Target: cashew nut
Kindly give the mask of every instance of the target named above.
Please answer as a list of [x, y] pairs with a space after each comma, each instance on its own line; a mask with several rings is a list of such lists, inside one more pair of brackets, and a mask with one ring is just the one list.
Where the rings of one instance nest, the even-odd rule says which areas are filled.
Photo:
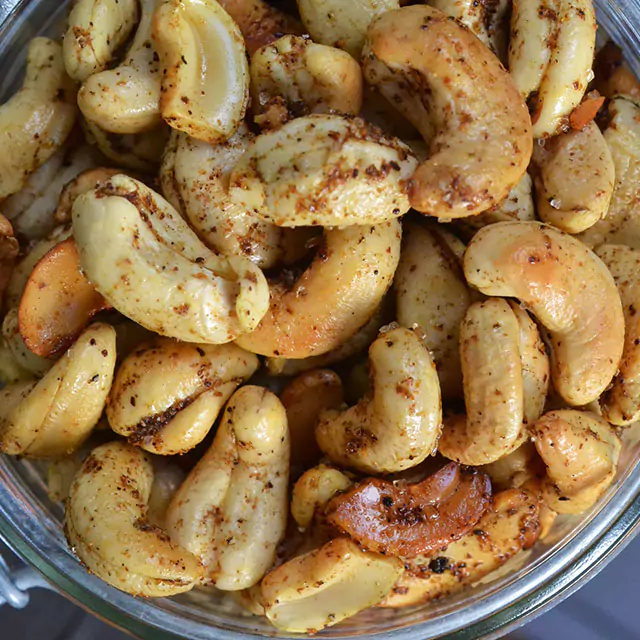
[[275, 395], [262, 387], [246, 386], [238, 390], [230, 400], [212, 446], [183, 483], [170, 504], [167, 514], [167, 527], [173, 540], [187, 548], [204, 562], [207, 580], [220, 589], [234, 591], [250, 587], [259, 581], [275, 560], [277, 546], [284, 535], [287, 517], [287, 495], [289, 468], [289, 440], [285, 410]]
[[14, 236], [13, 228], [10, 222], [0, 213], [0, 301], [11, 278], [12, 273], [20, 248], [18, 242]]
[[113, 442], [98, 447], [91, 452], [73, 481], [65, 512], [65, 533], [72, 549], [89, 570], [114, 587], [135, 595], [150, 597], [172, 595], [190, 590], [200, 582], [203, 576], [203, 567], [196, 557], [170, 540], [165, 532], [148, 521], [147, 512], [153, 477], [153, 468], [147, 454], [123, 442]]
[[436, 370], [429, 353], [415, 333], [400, 327], [382, 334], [370, 347], [369, 358], [373, 389], [371, 397], [364, 398], [356, 405], [342, 412], [333, 410], [323, 412], [316, 428], [316, 437], [321, 450], [335, 462], [368, 473], [391, 473], [414, 467], [435, 451], [441, 428], [441, 404], [440, 389]]
[[20, 190], [30, 174], [50, 158], [62, 145], [73, 127], [76, 116], [76, 93], [74, 84], [65, 73], [61, 46], [53, 40], [46, 38], [34, 38], [29, 44], [25, 77], [21, 89], [0, 107], [0, 147], [2, 151], [0, 162], [0, 200]]
[[480, 230], [468, 245], [464, 260], [464, 272], [469, 284], [487, 295], [518, 298], [538, 319], [544, 328], [545, 339], [550, 348], [552, 375], [555, 387], [565, 401], [574, 406], [582, 406], [596, 399], [606, 388], [617, 371], [624, 341], [624, 319], [619, 295], [612, 276], [602, 261], [581, 242], [548, 226], [534, 222], [506, 222], [490, 225]]
[[537, 212], [540, 219], [568, 233], [579, 233], [587, 229], [606, 216], [614, 187], [614, 163], [606, 140], [595, 123], [591, 122], [583, 129], [556, 136], [535, 147], [533, 158]]
[[166, 517], [170, 503], [181, 485], [184, 481], [186, 476], [185, 472], [175, 464], [164, 458], [153, 458], [154, 471], [153, 482], [149, 498], [147, 515], [148, 519], [151, 524], [166, 530]]
[[532, 151], [531, 124], [527, 109], [511, 78], [494, 55], [469, 31], [437, 9], [420, 4], [385, 13], [370, 25], [363, 54], [363, 69], [366, 81], [378, 88], [421, 133], [429, 147], [430, 157], [419, 165], [410, 183], [409, 196], [412, 207], [424, 213], [445, 219], [465, 217], [477, 214], [502, 201], [525, 173]]
[[545, 503], [558, 513], [580, 513], [591, 507], [614, 480], [621, 448], [620, 439], [608, 423], [594, 413], [574, 410], [559, 410], [546, 413], [533, 425], [532, 434], [536, 449], [547, 467], [547, 475], [542, 487], [542, 496]]
[[54, 365], [54, 360], [39, 356], [33, 353], [26, 345], [19, 331], [18, 308], [12, 308], [6, 314], [2, 324], [2, 336], [5, 344], [10, 351], [20, 368], [24, 369], [33, 375], [40, 376], [44, 375]]
[[110, 425], [115, 432], [128, 438], [129, 442], [155, 454], [170, 455], [187, 452], [202, 441], [213, 425], [222, 407], [239, 385], [250, 377], [259, 366], [257, 357], [232, 344], [220, 345], [202, 345], [176, 342], [166, 339], [159, 339], [140, 347], [127, 356], [118, 369], [108, 400], [107, 415]]
[[272, 282], [269, 311], [255, 331], [239, 338], [236, 343], [248, 350], [263, 355], [292, 358], [304, 358], [325, 353], [337, 348], [356, 333], [376, 312], [391, 282], [399, 260], [401, 237], [401, 224], [394, 220], [374, 226], [352, 226], [345, 229], [333, 229], [327, 230], [311, 264], [292, 286], [284, 282]]
[[594, 56], [596, 27], [595, 11], [591, 0], [556, 0], [549, 5], [542, 0], [519, 0], [513, 7], [509, 53], [509, 68], [515, 83], [523, 98], [530, 100], [532, 109], [533, 137], [538, 138], [553, 136], [567, 124], [567, 119], [571, 112], [580, 102], [589, 82], [593, 76], [591, 68]]
[[243, 37], [237, 25], [229, 15], [215, 0], [164, 0], [153, 16], [153, 35], [162, 67], [160, 106], [162, 117], [170, 126], [199, 139], [213, 143], [223, 142], [233, 135], [243, 120], [249, 99], [249, 71]]
[[77, 197], [73, 207], [73, 230], [83, 270], [88, 278], [113, 307], [151, 331], [181, 340], [218, 344], [231, 341], [240, 334], [254, 329], [268, 308], [268, 285], [261, 271], [248, 260], [237, 256], [226, 258], [215, 255], [203, 245], [171, 205], [142, 183], [123, 175], [116, 175], [95, 190]]
[[346, 538], [336, 538], [319, 549], [293, 559], [269, 573], [262, 582], [262, 592], [266, 616], [274, 626], [283, 631], [312, 634], [326, 627], [331, 626], [381, 601], [390, 591], [403, 572], [403, 564], [401, 560], [363, 551], [353, 542]]
[[618, 95], [625, 95], [640, 99], [640, 83], [633, 73], [625, 63], [621, 50], [613, 41], [609, 41], [597, 52], [594, 63], [594, 71], [595, 77], [593, 86], [599, 93], [607, 98], [613, 98]]
[[78, 93], [78, 106], [86, 119], [98, 123], [102, 129], [115, 134], [134, 134], [157, 128], [162, 122], [159, 105], [161, 76], [158, 56], [151, 36], [154, 12], [162, 0], [140, 0], [140, 20], [135, 36], [127, 53], [122, 62], [114, 68], [109, 70], [95, 69], [101, 72], [79, 79], [84, 81]]
[[67, 29], [63, 38], [63, 54], [66, 71], [70, 77], [79, 82], [84, 80], [108, 67], [116, 55], [118, 48], [124, 44], [132, 32], [140, 16], [145, 21], [145, 11], [139, 12], [138, 0], [78, 0], [73, 6], [68, 18]]
[[[0, 335], [0, 380], [4, 385], [8, 385], [20, 382], [31, 380], [32, 376], [32, 372], [22, 366], [10, 347], [7, 340], [4, 335]], [[6, 316], [3, 325], [3, 334], [4, 332], [4, 324], [8, 321]], [[28, 352], [25, 346], [24, 351]]]
[[360, 119], [340, 116], [315, 114], [294, 119], [277, 129], [263, 133], [256, 138], [236, 166], [230, 178], [230, 195], [237, 203], [260, 218], [279, 226], [294, 227], [307, 225], [340, 226], [359, 224], [377, 224], [408, 212], [409, 202], [406, 191], [407, 184], [416, 166], [416, 161], [410, 149], [398, 139], [388, 137], [378, 129]]
[[0, 393], [0, 450], [11, 455], [24, 455], [37, 458], [58, 457], [72, 453], [86, 440], [102, 413], [113, 378], [116, 355], [115, 332], [111, 326], [103, 324], [94, 324], [85, 330], [75, 343], [40, 381], [31, 381], [7, 386]]

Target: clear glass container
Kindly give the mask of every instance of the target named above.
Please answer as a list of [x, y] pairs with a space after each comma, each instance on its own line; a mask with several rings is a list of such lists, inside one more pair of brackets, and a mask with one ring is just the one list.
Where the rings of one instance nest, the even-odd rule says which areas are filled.
[[[369, 636], [397, 640], [449, 637], [459, 640], [499, 637], [566, 598], [607, 564], [632, 539], [640, 524], [640, 425], [624, 431], [625, 446], [616, 481], [591, 511], [578, 517], [559, 517], [549, 538], [516, 558], [480, 584], [446, 601], [396, 610], [372, 609], [319, 634], [336, 639]], [[62, 507], [47, 499], [41, 465], [0, 455], [0, 537], [27, 562], [43, 574], [61, 593], [110, 623], [137, 636], [157, 640], [173, 638], [237, 640], [251, 636], [296, 637], [279, 633], [264, 619], [245, 614], [228, 599], [205, 591], [196, 591], [170, 599], [146, 600], [123, 594], [86, 572], [68, 549], [61, 529]], [[0, 98], [3, 102], [20, 82], [27, 42], [36, 35], [58, 35], [68, 2], [47, 0], [0, 0]], [[640, 2], [636, 0], [596, 0], [600, 29], [619, 44], [636, 75], [640, 75]]]

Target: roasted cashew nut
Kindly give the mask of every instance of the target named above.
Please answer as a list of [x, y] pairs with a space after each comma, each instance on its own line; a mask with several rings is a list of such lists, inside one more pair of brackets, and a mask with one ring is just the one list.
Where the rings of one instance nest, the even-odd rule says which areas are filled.
[[172, 455], [186, 452], [201, 442], [212, 427], [222, 407], [239, 385], [250, 377], [259, 366], [257, 357], [232, 344], [222, 345], [202, 345], [176, 342], [168, 339], [159, 339], [136, 349], [123, 361], [118, 370], [109, 397], [106, 414], [112, 429], [117, 433], [128, 438], [129, 442], [155, 454]]
[[549, 4], [542, 0], [519, 0], [513, 4], [509, 50], [509, 70], [523, 98], [530, 100], [532, 108], [533, 136], [539, 138], [552, 136], [568, 124], [568, 116], [580, 102], [589, 82], [593, 77], [591, 69], [594, 53], [596, 29], [595, 11], [591, 0], [555, 0]]
[[91, 452], [74, 478], [67, 503], [65, 517], [65, 533], [71, 548], [88, 569], [110, 585], [133, 595], [152, 597], [168, 596], [187, 591], [199, 584], [203, 576], [203, 567], [196, 557], [170, 540], [165, 532], [148, 521], [147, 512], [154, 474], [149, 457], [141, 450], [121, 442], [113, 442], [98, 447]]
[[326, 627], [331, 626], [381, 601], [390, 591], [403, 572], [403, 564], [401, 560], [363, 551], [353, 542], [346, 538], [336, 538], [319, 549], [293, 559], [270, 572], [262, 582], [262, 597], [266, 616], [275, 627], [288, 632], [313, 634]]
[[380, 130], [358, 118], [348, 118], [343, 116], [315, 114], [294, 119], [277, 129], [263, 133], [256, 138], [235, 167], [230, 180], [230, 195], [244, 208], [262, 219], [283, 227], [312, 226], [339, 226], [375, 224], [396, 218], [408, 211], [407, 184], [416, 166], [416, 160], [410, 149], [398, 139], [387, 136]]
[[9, 385], [0, 392], [0, 451], [12, 455], [24, 455], [37, 458], [54, 458], [72, 453], [86, 440], [102, 414], [113, 378], [116, 356], [115, 331], [110, 325], [96, 323], [85, 330], [76, 342], [48, 372], [41, 380]]
[[25, 77], [21, 89], [0, 107], [0, 147], [2, 151], [0, 162], [0, 200], [20, 190], [30, 174], [47, 161], [64, 143], [74, 124], [77, 112], [75, 86], [65, 73], [61, 46], [56, 42], [47, 38], [34, 38], [29, 44]]
[[73, 207], [73, 231], [84, 273], [114, 308], [151, 331], [181, 340], [216, 344], [228, 342], [256, 327], [268, 308], [268, 285], [261, 271], [244, 257], [218, 257], [205, 247], [170, 204], [142, 183], [123, 175], [116, 175], [95, 190], [77, 197]]
[[487, 295], [517, 298], [543, 324], [545, 340], [551, 349], [551, 369], [555, 387], [565, 401], [574, 406], [583, 406], [596, 399], [606, 388], [617, 371], [624, 343], [624, 320], [620, 298], [611, 274], [599, 258], [577, 239], [537, 222], [505, 222], [491, 225], [480, 230], [468, 245], [464, 260], [464, 272], [469, 284]]
[[35, 354], [27, 347], [19, 331], [18, 308], [12, 308], [6, 314], [2, 323], [2, 332], [3, 346], [8, 349], [18, 367], [29, 373], [29, 376], [20, 376], [15, 380], [5, 380], [7, 383], [15, 381], [22, 377], [30, 379], [34, 375], [39, 377], [45, 374], [54, 365], [54, 360], [42, 357]]
[[607, 98], [613, 98], [618, 95], [625, 95], [640, 99], [640, 83], [628, 66], [625, 64], [621, 49], [610, 39], [597, 53], [594, 62], [594, 72], [595, 76], [593, 86], [601, 95]]
[[429, 158], [419, 165], [411, 181], [409, 193], [411, 206], [421, 212], [444, 219], [465, 217], [481, 213], [503, 200], [525, 173], [532, 151], [531, 124], [527, 109], [511, 78], [493, 54], [469, 31], [437, 9], [420, 5], [385, 13], [370, 25], [363, 54], [363, 68], [365, 79], [393, 103], [403, 115], [417, 127], [429, 147]]
[[166, 518], [168, 530], [173, 540], [190, 550], [205, 563], [206, 581], [223, 590], [235, 591], [251, 587], [259, 581], [275, 560], [277, 546], [284, 535], [287, 517], [287, 498], [289, 467], [289, 440], [285, 410], [275, 395], [262, 387], [246, 386], [238, 390], [230, 400], [212, 446], [189, 475], [172, 500]]
[[353, 226], [343, 229], [327, 229], [310, 266], [293, 284], [272, 282], [270, 305], [267, 314], [253, 332], [238, 339], [237, 343], [245, 349], [262, 355], [292, 358], [303, 358], [326, 353], [340, 346], [366, 324], [376, 312], [391, 282], [399, 260], [401, 237], [401, 226], [398, 220], [371, 226]]
[[19, 246], [18, 242], [14, 236], [13, 228], [10, 222], [6, 219], [4, 215], [0, 214], [0, 301], [10, 280], [11, 276], [19, 251]]
[[542, 487], [542, 497], [545, 503], [558, 513], [581, 513], [593, 505], [615, 478], [621, 447], [620, 439], [608, 423], [594, 413], [572, 410], [559, 410], [546, 413], [533, 425], [532, 434], [536, 448], [547, 468], [547, 475]]
[[574, 234], [584, 231], [606, 216], [613, 191], [615, 179], [613, 159], [605, 138], [596, 124], [592, 121], [582, 131], [576, 130], [552, 138], [536, 145], [533, 155], [534, 177], [537, 211], [541, 220], [553, 225], [563, 231]]
[[440, 433], [442, 420], [440, 389], [436, 370], [428, 351], [414, 332], [404, 328], [395, 328], [381, 335], [368, 350], [373, 389], [371, 395], [345, 411], [324, 411], [316, 428], [316, 437], [321, 450], [337, 463], [368, 473], [391, 473], [414, 467], [434, 452]]
[[118, 134], [136, 134], [156, 128], [162, 123], [159, 106], [161, 77], [158, 56], [151, 36], [154, 11], [160, 4], [162, 0], [141, 0], [141, 16], [135, 36], [127, 53], [123, 60], [117, 67], [107, 70], [95, 69], [100, 72], [80, 79], [84, 81], [78, 93], [78, 105], [85, 118], [97, 123], [106, 131]]
[[233, 135], [244, 118], [249, 98], [249, 70], [243, 38], [237, 25], [215, 0], [164, 0], [153, 16], [153, 36], [162, 66], [161, 92], [159, 105], [162, 117], [169, 125], [198, 139], [213, 143], [223, 142]]

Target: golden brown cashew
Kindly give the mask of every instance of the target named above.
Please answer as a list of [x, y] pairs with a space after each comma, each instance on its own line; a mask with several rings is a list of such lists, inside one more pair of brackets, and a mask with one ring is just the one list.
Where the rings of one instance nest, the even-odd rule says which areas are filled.
[[134, 134], [157, 128], [162, 122], [159, 105], [161, 76], [159, 60], [151, 35], [154, 10], [161, 4], [161, 0], [141, 0], [141, 16], [135, 36], [122, 62], [115, 68], [95, 73], [89, 77], [79, 78], [84, 81], [78, 93], [78, 105], [85, 118], [97, 123], [106, 131], [118, 134]]
[[285, 631], [297, 633], [314, 633], [326, 627], [331, 626], [381, 601], [390, 591], [403, 572], [403, 565], [401, 560], [361, 551], [357, 544], [346, 538], [336, 538], [319, 549], [293, 559], [270, 572], [262, 582], [262, 591], [265, 614], [274, 626]]
[[523, 98], [530, 100], [532, 109], [533, 134], [535, 138], [553, 136], [562, 128], [567, 126], [570, 113], [580, 102], [589, 82], [593, 76], [591, 69], [595, 45], [596, 23], [594, 8], [591, 0], [558, 0], [549, 5], [543, 0], [519, 0], [513, 7], [509, 53], [509, 70]]
[[85, 441], [102, 414], [113, 377], [116, 355], [115, 332], [110, 325], [96, 323], [85, 330], [75, 343], [40, 381], [33, 381], [6, 386], [0, 393], [0, 450], [11, 455], [24, 455], [38, 458], [59, 457], [72, 453]]
[[95, 448], [84, 462], [73, 482], [66, 508], [65, 521], [65, 534], [72, 549], [88, 569], [110, 585], [134, 595], [149, 597], [167, 596], [187, 591], [197, 585], [203, 577], [203, 567], [196, 557], [170, 540], [165, 532], [147, 520], [147, 511], [154, 474], [148, 454], [122, 442], [114, 442]]
[[234, 591], [250, 587], [259, 581], [275, 560], [277, 546], [284, 535], [287, 517], [287, 503], [289, 464], [289, 440], [285, 410], [275, 395], [262, 387], [246, 386], [237, 391], [227, 405], [222, 422], [211, 447], [183, 483], [171, 502], [167, 515], [167, 527], [172, 539], [191, 551], [204, 562], [206, 573], [206, 580], [220, 589]]
[[542, 496], [545, 503], [558, 513], [580, 513], [591, 507], [614, 480], [621, 448], [620, 439], [608, 423], [594, 413], [574, 410], [559, 410], [546, 413], [533, 425], [532, 434], [537, 450], [547, 467], [547, 475], [542, 487]]
[[459, 327], [472, 300], [459, 262], [435, 224], [427, 226], [407, 220], [404, 224], [404, 237], [400, 262], [394, 278], [398, 321], [402, 326], [411, 327], [417, 324], [420, 331], [424, 332], [424, 343], [432, 354], [438, 373], [443, 399], [454, 399], [462, 396], [462, 376], [458, 347]]
[[[125, 43], [140, 18], [138, 0], [78, 0], [73, 6], [68, 18], [66, 31], [63, 38], [63, 53], [66, 72], [76, 81], [81, 82], [108, 67], [115, 57], [119, 47]], [[143, 9], [142, 20], [146, 17]]]
[[222, 407], [237, 387], [254, 373], [259, 365], [257, 357], [232, 344], [222, 345], [189, 344], [166, 339], [157, 339], [133, 351], [120, 365], [110, 392], [106, 413], [112, 429], [117, 433], [128, 438], [129, 442], [155, 454], [170, 455], [187, 452], [202, 441], [213, 425]]
[[294, 119], [277, 129], [263, 133], [256, 138], [236, 166], [230, 178], [230, 196], [248, 211], [265, 220], [284, 227], [310, 226], [342, 226], [379, 223], [396, 218], [408, 210], [407, 184], [416, 166], [416, 161], [410, 149], [398, 139], [387, 136], [380, 130], [360, 119], [334, 115], [315, 114]]
[[114, 308], [150, 330], [175, 339], [216, 344], [225, 343], [256, 327], [268, 308], [268, 285], [261, 271], [247, 259], [235, 256], [227, 258], [215, 255], [205, 247], [170, 204], [141, 182], [123, 175], [116, 175], [95, 190], [77, 197], [73, 207], [73, 231], [84, 273]]
[[620, 368], [611, 386], [599, 400], [605, 418], [614, 425], [624, 426], [632, 424], [640, 418], [640, 316], [636, 313], [640, 307], [640, 251], [621, 245], [603, 245], [596, 250], [598, 255], [608, 267], [616, 282], [621, 297], [625, 320], [625, 343]]
[[237, 343], [247, 350], [263, 355], [293, 358], [302, 358], [325, 353], [338, 347], [357, 332], [374, 314], [389, 287], [399, 260], [401, 237], [401, 224], [394, 220], [371, 227], [361, 226], [327, 230], [310, 266], [293, 284], [272, 283], [270, 306], [266, 315], [255, 331], [238, 339]]
[[607, 142], [595, 123], [591, 122], [582, 131], [574, 130], [552, 138], [536, 145], [533, 157], [537, 212], [541, 220], [569, 233], [580, 233], [606, 216], [614, 187], [614, 164]]
[[249, 96], [249, 71], [243, 37], [237, 25], [215, 0], [164, 0], [153, 16], [153, 36], [162, 66], [160, 109], [163, 118], [171, 127], [183, 131], [196, 138], [213, 143], [223, 142], [233, 135], [244, 118]]
[[378, 88], [419, 130], [429, 146], [430, 157], [419, 165], [412, 179], [409, 194], [412, 207], [424, 213], [446, 219], [465, 217], [480, 213], [503, 200], [525, 173], [532, 151], [531, 124], [525, 105], [509, 75], [490, 51], [464, 27], [437, 9], [423, 5], [406, 7], [383, 14], [370, 25], [363, 54], [363, 69], [366, 80]]
[[2, 151], [0, 162], [0, 200], [20, 190], [29, 175], [49, 159], [64, 142], [72, 129], [76, 116], [76, 93], [74, 84], [65, 73], [61, 46], [56, 42], [47, 38], [34, 38], [29, 44], [25, 77], [21, 89], [0, 107], [0, 147]]
[[546, 339], [551, 351], [551, 367], [555, 387], [565, 401], [574, 406], [582, 406], [598, 398], [611, 381], [618, 368], [624, 340], [624, 319], [619, 295], [612, 277], [603, 262], [577, 239], [537, 222], [505, 222], [491, 225], [480, 230], [468, 245], [464, 260], [464, 270], [468, 283], [487, 295], [518, 298], [538, 319], [545, 329]]
[[324, 411], [316, 428], [316, 437], [321, 450], [337, 463], [368, 473], [391, 473], [414, 467], [434, 452], [440, 435], [442, 419], [440, 389], [435, 367], [428, 351], [414, 332], [400, 327], [381, 334], [368, 351], [373, 388], [371, 397], [364, 398], [356, 405], [344, 411]]

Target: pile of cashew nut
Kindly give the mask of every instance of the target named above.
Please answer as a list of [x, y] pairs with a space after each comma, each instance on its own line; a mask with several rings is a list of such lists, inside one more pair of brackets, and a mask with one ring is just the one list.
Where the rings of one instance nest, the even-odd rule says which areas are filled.
[[0, 107], [0, 290], [3, 320], [0, 341], [0, 452], [48, 461], [50, 498], [65, 502], [64, 530], [70, 548], [89, 571], [133, 596], [168, 596], [204, 586], [231, 593], [237, 604], [283, 631], [313, 633], [370, 607], [423, 606], [473, 585], [550, 534], [555, 521], [591, 510], [615, 490], [624, 429], [640, 419], [640, 86], [611, 42], [595, 54], [596, 21], [591, 0], [452, 2], [301, 0], [279, 10], [260, 0], [76, 0], [61, 40], [34, 38], [29, 45], [23, 86]]

